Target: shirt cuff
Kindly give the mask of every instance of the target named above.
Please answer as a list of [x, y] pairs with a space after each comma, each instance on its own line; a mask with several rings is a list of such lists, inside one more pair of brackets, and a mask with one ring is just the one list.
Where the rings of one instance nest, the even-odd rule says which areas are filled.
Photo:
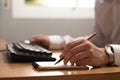
[[65, 41], [64, 41], [63, 37], [62, 37], [58, 35], [51, 35], [53, 36], [49, 36], [50, 44], [49, 49], [63, 49], [64, 45], [65, 45]]
[[66, 44], [73, 40], [74, 39], [70, 36], [68, 35], [61, 37], [63, 36], [55, 35], [51, 35], [53, 36], [49, 36], [50, 44], [49, 50], [50, 49], [63, 49]]
[[120, 66], [120, 45], [111, 44], [110, 46], [113, 48], [115, 61], [115, 65]]

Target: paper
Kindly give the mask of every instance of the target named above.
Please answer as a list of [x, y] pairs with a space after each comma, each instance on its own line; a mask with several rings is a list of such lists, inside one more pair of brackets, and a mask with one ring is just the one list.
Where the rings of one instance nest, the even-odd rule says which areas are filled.
[[[34, 62], [36, 63], [32, 63], [34, 64], [33, 66], [35, 69], [39, 71], [42, 70], [67, 70], [80, 69], [90, 69], [86, 66], [75, 66], [67, 65], [59, 64], [53, 65], [56, 63], [54, 62]], [[34, 66], [34, 65], [38, 65], [36, 66]]]
[[[55, 65], [55, 62], [35, 62], [32, 64], [35, 69], [39, 71], [44, 70], [73, 70], [80, 69], [78, 70], [83, 69], [88, 69], [89, 70], [93, 68], [93, 67], [88, 65], [84, 66], [75, 66], [77, 65], [73, 66], [68, 62], [67, 66], [66, 64], [65, 66], [62, 60], [60, 63], [59, 61], [59, 63]], [[57, 59], [58, 59], [59, 55], [57, 54], [56, 55], [52, 55]], [[57, 61], [57, 60], [56, 59], [56, 61]]]

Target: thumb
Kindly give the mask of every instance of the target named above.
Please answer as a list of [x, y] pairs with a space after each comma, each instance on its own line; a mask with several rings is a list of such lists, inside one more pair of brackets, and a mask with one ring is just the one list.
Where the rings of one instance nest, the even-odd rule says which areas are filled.
[[35, 43], [36, 42], [36, 38], [32, 37], [29, 39], [30, 43]]

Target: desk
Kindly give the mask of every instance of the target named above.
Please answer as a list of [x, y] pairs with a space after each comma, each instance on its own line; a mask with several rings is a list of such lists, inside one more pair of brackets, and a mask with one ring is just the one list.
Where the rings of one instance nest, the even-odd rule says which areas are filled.
[[[38, 72], [34, 70], [31, 64], [32, 63], [11, 63], [7, 62], [7, 60], [5, 56], [4, 57], [5, 53], [4, 52], [0, 52], [0, 80], [98, 80], [96, 79], [101, 80], [119, 80], [120, 78], [120, 67], [111, 67], [97, 68], [90, 70], [74, 70], [70, 71], [66, 70], [60, 71], [42, 71]], [[52, 53], [59, 53], [59, 51], [55, 51]], [[4, 44], [3, 47], [1, 48], [5, 48], [4, 46], [5, 46]]]

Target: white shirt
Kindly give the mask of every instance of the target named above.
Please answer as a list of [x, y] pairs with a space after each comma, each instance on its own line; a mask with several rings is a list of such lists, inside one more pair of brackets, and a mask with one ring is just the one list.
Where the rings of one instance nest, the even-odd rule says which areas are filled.
[[[120, 66], [120, 0], [96, 0], [95, 13], [95, 24], [94, 31], [92, 31], [97, 33], [97, 34], [94, 39], [91, 40], [91, 42], [93, 42], [96, 46], [100, 47], [104, 47], [107, 44], [112, 44], [113, 49], [114, 47], [115, 63], [116, 65]], [[62, 49], [65, 45], [66, 44], [70, 41], [74, 39], [75, 38], [73, 38], [70, 36], [66, 36], [62, 37], [58, 35], [54, 35], [56, 36], [49, 36], [51, 44], [50, 42], [50, 48], [53, 49]]]

